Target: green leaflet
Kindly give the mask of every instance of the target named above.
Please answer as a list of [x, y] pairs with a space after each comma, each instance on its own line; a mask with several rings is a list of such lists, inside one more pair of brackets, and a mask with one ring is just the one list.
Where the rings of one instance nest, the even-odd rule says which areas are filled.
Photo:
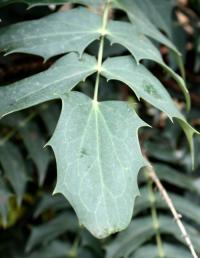
[[65, 56], [60, 59], [50, 68], [46, 71], [33, 76], [22, 80], [12, 84], [8, 86], [0, 87], [0, 116], [2, 116], [10, 113], [16, 111], [44, 102], [48, 100], [55, 99], [59, 98], [59, 95], [65, 93], [69, 91], [81, 81], [85, 80], [87, 76], [88, 76], [96, 71], [96, 60], [95, 58], [85, 54], [80, 61], [78, 57], [74, 52]]
[[0, 225], [3, 225], [3, 227], [7, 227], [6, 226], [8, 222], [8, 218], [9, 200], [13, 195], [10, 190], [6, 184], [6, 180], [0, 175], [0, 195], [1, 199], [0, 204]]
[[24, 255], [18, 255], [14, 257], [18, 258], [57, 258], [66, 257], [66, 256], [70, 251], [71, 246], [65, 241], [60, 241], [56, 240], [41, 248], [37, 248], [37, 250], [34, 250], [33, 253]]
[[108, 23], [107, 33], [107, 37], [111, 42], [111, 44], [117, 43], [120, 44], [125, 47], [131, 52], [135, 59], [138, 64], [140, 62], [139, 61], [143, 59], [147, 59], [152, 60], [158, 63], [163, 63], [163, 61], [160, 53], [156, 47], [153, 44], [145, 35], [140, 32], [136, 26], [134, 26], [127, 22], [117, 21], [112, 21]]
[[200, 134], [188, 124], [184, 117], [177, 108], [168, 93], [158, 79], [151, 74], [142, 64], [138, 65], [129, 55], [124, 57], [120, 57], [110, 58], [105, 61], [102, 68], [102, 75], [106, 77], [109, 80], [119, 80], [126, 83], [135, 93], [138, 98], [142, 98], [154, 106], [167, 114], [170, 119], [176, 118], [184, 131], [188, 140], [191, 149], [192, 157], [194, 157], [193, 136], [195, 133]]
[[[178, 212], [183, 215], [183, 218], [188, 218], [192, 220], [194, 222], [200, 225], [200, 217], [196, 215], [200, 213], [200, 209], [197, 204], [193, 203], [185, 196], [180, 196], [180, 195], [169, 192], [168, 193], [169, 195]], [[150, 198], [148, 190], [146, 187], [142, 187], [141, 189], [140, 187], [140, 191], [141, 197], [137, 198], [134, 211], [134, 215], [136, 215], [141, 212], [151, 207], [152, 203], [151, 203], [149, 198]], [[168, 206], [167, 205], [160, 194], [161, 193], [155, 193], [155, 205], [157, 209], [164, 209], [168, 210]]]
[[25, 127], [21, 127], [19, 131], [21, 135], [23, 141], [29, 154], [29, 156], [34, 162], [37, 168], [38, 174], [38, 181], [40, 186], [43, 184], [46, 176], [47, 170], [49, 164], [51, 159], [51, 155], [48, 151], [43, 149], [43, 147], [45, 143], [45, 139], [41, 133], [40, 129], [36, 123], [30, 121]]
[[140, 31], [140, 27], [135, 25], [134, 26], [129, 24], [130, 23], [124, 22], [113, 21], [109, 23], [107, 31], [107, 36], [111, 43], [117, 43], [122, 45], [129, 50], [129, 51], [133, 56], [138, 64], [140, 60], [145, 59], [151, 60], [156, 62], [168, 72], [178, 84], [182, 90], [185, 96], [187, 107], [189, 110], [190, 106], [190, 97], [187, 88], [183, 79], [177, 74], [167, 65], [166, 65], [162, 59], [161, 55], [157, 48], [152, 44], [150, 40], [148, 40], [147, 36], [146, 38], [142, 31]]
[[56, 104], [50, 103], [46, 103], [41, 106], [41, 109], [40, 116], [44, 123], [48, 133], [48, 136], [50, 136], [52, 135], [57, 123], [58, 118], [60, 113], [60, 109], [59, 108]]
[[37, 6], [45, 5], [56, 4], [56, 5], [68, 3], [79, 3], [85, 5], [91, 6], [95, 6], [95, 7], [99, 5], [104, 3], [104, 0], [1, 0], [0, 5], [0, 7], [2, 7], [9, 4], [16, 3], [25, 3], [29, 5], [30, 7]]
[[43, 212], [46, 212], [53, 209], [54, 211], [63, 210], [67, 208], [68, 208], [68, 206], [66, 202], [66, 199], [61, 195], [53, 196], [50, 194], [46, 194], [42, 196], [37, 206], [35, 211], [34, 212], [34, 218], [36, 218], [40, 216]]
[[1, 29], [0, 32], [0, 50], [9, 53], [17, 52], [28, 53], [42, 56], [45, 60], [53, 56], [72, 51], [77, 51], [81, 56], [85, 49], [90, 43], [99, 38], [100, 34], [98, 30], [101, 28], [101, 16], [95, 14], [89, 11], [85, 8], [77, 8], [63, 12], [58, 12], [40, 19], [32, 21], [18, 23]]
[[[165, 255], [165, 258], [175, 258], [173, 257], [180, 258], [191, 258], [191, 255], [189, 251], [181, 246], [180, 246], [169, 244], [164, 243], [163, 247]], [[132, 258], [145, 258], [143, 257], [153, 258], [158, 257], [158, 253], [157, 246], [155, 245], [145, 245], [145, 246], [138, 249], [134, 254], [129, 257]]]
[[0, 163], [2, 166], [4, 170], [4, 175], [11, 185], [17, 197], [16, 197], [18, 205], [20, 205], [22, 201], [24, 193], [25, 193], [26, 185], [28, 178], [26, 171], [25, 164], [21, 153], [16, 146], [12, 143], [8, 141], [4, 142], [0, 142]]
[[42, 243], [44, 244], [48, 243], [52, 240], [63, 234], [67, 231], [71, 231], [73, 232], [77, 230], [78, 224], [77, 226], [77, 221], [75, 217], [72, 213], [68, 212], [63, 212], [61, 213], [51, 220], [43, 224], [38, 226], [34, 226], [31, 231], [31, 233], [26, 246], [26, 251], [29, 252], [35, 247]]
[[[174, 186], [179, 187], [185, 190], [192, 192], [196, 192], [196, 188], [194, 185], [192, 178], [189, 177], [182, 172], [184, 171], [179, 171], [169, 166], [165, 165], [161, 163], [154, 163], [153, 166], [160, 180], [162, 180], [162, 182], [166, 182]], [[146, 182], [145, 169], [142, 171], [145, 173], [141, 173], [140, 180], [141, 184], [142, 183]], [[151, 146], [155, 149], [159, 145], [153, 145], [155, 146]], [[160, 150], [160, 152], [162, 151], [164, 150]]]
[[146, 69], [144, 65], [140, 64], [137, 64], [131, 56], [125, 56], [121, 57], [108, 58], [103, 64], [102, 71], [102, 75], [109, 80], [117, 80], [121, 81], [125, 83], [133, 90], [139, 100], [141, 98], [153, 105], [167, 114], [172, 121], [172, 117], [176, 117], [184, 119], [180, 112], [176, 107], [173, 101], [167, 91], [161, 83], [151, 72]]
[[[136, 4], [140, 9], [143, 13], [151, 22], [154, 25], [159, 29], [165, 32], [169, 37], [171, 36], [172, 22], [171, 15], [172, 17], [172, 10], [174, 6], [177, 3], [170, 1], [150, 0], [144, 0], [142, 1], [138, 0], [134, 0], [134, 4]], [[175, 46], [172, 47], [176, 48]], [[172, 41], [171, 44], [173, 44]], [[147, 27], [146, 30], [148, 29]]]
[[114, 0], [114, 5], [118, 8], [124, 10], [128, 15], [130, 20], [133, 24], [133, 25], [137, 27], [141, 33], [165, 45], [175, 52], [176, 54], [180, 55], [179, 51], [177, 49], [170, 40], [159, 31], [146, 16], [141, 8], [143, 4], [140, 0], [135, 1], [129, 0]]
[[138, 194], [137, 177], [140, 168], [146, 164], [140, 150], [137, 134], [138, 129], [145, 124], [129, 106], [127, 103], [118, 101], [94, 102], [86, 96], [80, 93], [73, 92], [61, 97], [63, 105], [61, 115], [55, 132], [48, 145], [52, 146], [56, 157], [58, 174], [57, 179], [57, 184], [54, 193], [62, 193], [69, 201], [75, 210], [81, 223], [94, 235], [99, 238], [105, 237], [112, 233], [119, 231], [127, 227], [130, 222], [133, 210], [134, 200]]
[[[113, 240], [110, 244], [107, 245], [106, 250], [107, 251], [106, 258], [122, 258], [120, 257], [126, 258], [130, 256], [140, 245], [148, 240], [155, 235], [155, 230], [153, 227], [152, 220], [151, 216], [146, 216], [148, 217], [135, 218], [131, 223], [128, 229], [118, 234], [117, 238]], [[185, 244], [185, 242], [175, 222], [171, 217], [163, 215], [159, 217], [159, 229], [161, 233], [174, 236], [178, 242]], [[188, 223], [184, 222], [185, 227], [189, 234], [194, 246], [197, 251], [200, 251], [200, 236], [198, 232], [195, 228], [190, 226]]]

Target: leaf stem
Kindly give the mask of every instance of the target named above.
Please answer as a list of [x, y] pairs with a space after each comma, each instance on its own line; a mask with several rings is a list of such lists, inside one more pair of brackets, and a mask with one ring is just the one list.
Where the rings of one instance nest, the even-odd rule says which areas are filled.
[[104, 47], [104, 43], [106, 31], [107, 24], [109, 12], [110, 6], [110, 1], [112, 0], [107, 0], [105, 5], [104, 8], [102, 22], [101, 32], [100, 41], [99, 49], [98, 53], [97, 68], [97, 73], [95, 85], [94, 96], [94, 101], [98, 102], [98, 93], [100, 78], [101, 69], [102, 65], [103, 55]]
[[153, 222], [153, 226], [155, 230], [156, 234], [156, 241], [158, 252], [158, 254], [160, 258], [164, 258], [165, 256], [163, 245], [159, 229], [160, 225], [159, 224], [159, 220], [157, 211], [155, 203], [156, 199], [153, 189], [153, 185], [152, 187], [153, 182], [149, 177], [148, 180], [148, 186], [149, 196], [149, 200], [151, 204], [151, 213]]

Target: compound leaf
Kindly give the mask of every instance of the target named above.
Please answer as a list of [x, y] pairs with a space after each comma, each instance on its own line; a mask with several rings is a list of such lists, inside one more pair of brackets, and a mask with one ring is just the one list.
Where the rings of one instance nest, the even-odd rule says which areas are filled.
[[130, 222], [133, 210], [134, 200], [138, 194], [137, 177], [140, 168], [146, 164], [141, 152], [138, 140], [137, 132], [139, 128], [145, 125], [135, 112], [126, 102], [115, 101], [95, 102], [83, 94], [75, 92], [70, 93], [62, 96], [62, 112], [56, 129], [53, 136], [48, 144], [53, 148], [56, 157], [58, 174], [56, 187], [54, 192], [63, 194], [69, 201], [75, 210], [81, 223], [94, 235], [100, 239], [127, 227]]

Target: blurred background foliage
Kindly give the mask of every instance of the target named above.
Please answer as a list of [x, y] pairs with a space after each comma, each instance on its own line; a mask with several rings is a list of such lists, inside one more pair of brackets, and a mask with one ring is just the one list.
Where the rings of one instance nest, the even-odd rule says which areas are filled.
[[[69, 203], [60, 195], [52, 196], [56, 178], [55, 160], [51, 150], [43, 147], [53, 133], [60, 111], [60, 102], [56, 101], [16, 113], [0, 120], [0, 258], [67, 258], [71, 257], [88, 258], [118, 258], [122, 257], [141, 258], [157, 258], [156, 236], [160, 235], [166, 258], [192, 257], [185, 246], [183, 237], [160, 195], [146, 175], [145, 170], [140, 172], [139, 178], [141, 197], [137, 198], [136, 205], [134, 209], [134, 219], [127, 230], [103, 240], [98, 240], [93, 237], [83, 228], [78, 225], [77, 218]], [[142, 148], [153, 164], [159, 177], [168, 191], [178, 211], [183, 217], [184, 222], [197, 252], [200, 254], [200, 138], [195, 138], [196, 159], [195, 170], [191, 172], [191, 159], [185, 138], [180, 128], [171, 122], [160, 112], [151, 106], [142, 102], [137, 104], [137, 109], [142, 118], [154, 127], [140, 130], [140, 137]], [[190, 113], [185, 114], [192, 125], [200, 130], [200, 0], [185, 0], [177, 1], [159, 0], [157, 5], [160, 15], [156, 17], [144, 7], [144, 12], [153, 23], [163, 31], [167, 31], [182, 54], [186, 71], [186, 81], [191, 95], [192, 107]], [[40, 57], [22, 54], [13, 54], [8, 56], [0, 55], [0, 84], [4, 85], [47, 69], [54, 62], [55, 58], [44, 63]], [[0, 9], [1, 26], [27, 20], [35, 19], [51, 13], [61, 8], [43, 7], [37, 7], [27, 10], [27, 6], [23, 4], [13, 4]], [[131, 103], [136, 102], [135, 98], [126, 86], [115, 82], [109, 82], [110, 87], [101, 87], [100, 98], [127, 100]], [[185, 106], [183, 97], [175, 82], [164, 74], [158, 66], [147, 63], [151, 70], [161, 80], [182, 110]], [[165, 60], [176, 70], [176, 62], [168, 49], [163, 46], [158, 46]], [[120, 52], [124, 53], [124, 49], [116, 45], [111, 47], [108, 45], [104, 55], [114, 56]], [[89, 95], [93, 92], [93, 77], [83, 84], [82, 90]], [[96, 42], [89, 47], [88, 51], [94, 53], [97, 46]], [[116, 15], [123, 17], [123, 13], [117, 11]], [[152, 215], [155, 211], [157, 215], [155, 219]]]

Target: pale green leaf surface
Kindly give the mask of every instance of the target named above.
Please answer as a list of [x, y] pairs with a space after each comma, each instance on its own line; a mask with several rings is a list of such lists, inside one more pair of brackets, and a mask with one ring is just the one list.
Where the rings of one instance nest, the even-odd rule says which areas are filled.
[[140, 150], [137, 133], [138, 129], [146, 124], [142, 121], [126, 102], [114, 101], [94, 102], [82, 93], [72, 92], [62, 97], [62, 112], [56, 129], [53, 136], [48, 144], [53, 148], [56, 157], [57, 165], [57, 184], [54, 192], [63, 194], [69, 201], [77, 213], [80, 223], [86, 227], [92, 234], [99, 238], [102, 238], [127, 227], [130, 222], [133, 210], [134, 200], [138, 194], [137, 177], [140, 168], [146, 164]]
[[80, 61], [76, 53], [72, 53], [65, 56], [60, 59], [52, 66], [46, 71], [4, 87], [0, 87], [0, 116], [29, 107], [33, 106], [46, 101], [59, 98], [59, 95], [69, 91], [81, 81], [85, 80], [86, 77], [95, 72], [96, 68], [96, 59], [88, 55], [84, 55]]
[[13, 189], [16, 194], [17, 204], [21, 204], [22, 199], [25, 192], [26, 186], [26, 185], [28, 178], [26, 172], [25, 164], [22, 156], [20, 151], [18, 149], [12, 142], [7, 141], [2, 143], [4, 144], [0, 144], [0, 162], [4, 170], [4, 174], [6, 178], [7, 178]]
[[145, 59], [152, 60], [158, 63], [163, 63], [163, 61], [159, 51], [147, 37], [139, 31], [137, 27], [127, 22], [117, 21], [110, 21], [108, 24], [106, 37], [110, 40], [111, 44], [117, 43], [122, 45], [128, 49], [134, 57], [136, 60], [138, 64], [140, 60]]
[[178, 55], [180, 55], [179, 51], [177, 49], [171, 41], [156, 28], [141, 9], [142, 5], [139, 1], [125, 0], [114, 0], [114, 3], [116, 7], [121, 9], [125, 11], [128, 15], [130, 20], [133, 24], [135, 26], [139, 29], [140, 32], [153, 39], [165, 45], [171, 49]]
[[177, 108], [166, 90], [159, 80], [155, 77], [141, 64], [137, 65], [137, 64], [130, 56], [121, 57], [109, 58], [104, 62], [102, 70], [102, 75], [106, 77], [109, 80], [118, 80], [123, 82], [127, 84], [135, 93], [138, 98], [142, 98], [154, 106], [167, 114], [170, 119], [174, 118], [178, 119], [178, 121], [185, 133], [189, 143], [192, 155], [192, 157], [194, 156], [193, 143], [193, 134], [195, 133], [200, 134], [188, 124], [184, 117]]
[[134, 4], [136, 4], [140, 9], [144, 16], [145, 15], [152, 23], [152, 24], [156, 26], [156, 27], [164, 32], [170, 37], [172, 33], [171, 28], [172, 19], [171, 18], [172, 14], [172, 10], [174, 6], [174, 4], [170, 1], [150, 0], [142, 0], [144, 1], [138, 0], [134, 0]]
[[[163, 246], [163, 250], [165, 254], [165, 258], [191, 258], [191, 255], [189, 251], [181, 246], [164, 243]], [[132, 258], [145, 258], [143, 257], [153, 258], [158, 257], [158, 249], [156, 245], [145, 245], [144, 247], [140, 247], [134, 254], [129, 257]]]
[[0, 29], [0, 50], [1, 50], [7, 53], [12, 53], [17, 52], [33, 54], [42, 56], [45, 60], [56, 55], [72, 51], [76, 51], [81, 55], [87, 46], [95, 40], [99, 38], [101, 25], [101, 16], [100, 16], [89, 11], [85, 8], [76, 8], [62, 12], [58, 12], [37, 20], [23, 22]]
[[[102, 70], [102, 75], [104, 76], [109, 80], [117, 80], [121, 81], [125, 83], [133, 90], [136, 95], [138, 99], [143, 98], [143, 99], [159, 109], [167, 114], [172, 121], [172, 117], [177, 117], [181, 119], [185, 119], [183, 117], [175, 105], [173, 101], [167, 91], [158, 79], [141, 64], [137, 64], [131, 56], [125, 56], [121, 57], [108, 58], [104, 63]], [[145, 51], [145, 49], [142, 50]]]
[[107, 37], [111, 42], [111, 44], [116, 43], [122, 45], [132, 54], [138, 64], [140, 60], [146, 59], [153, 61], [159, 64], [164, 70], [171, 75], [173, 79], [177, 82], [183, 92], [185, 96], [187, 107], [189, 110], [190, 106], [190, 97], [186, 86], [184, 80], [167, 65], [164, 62], [159, 51], [153, 44], [139, 29], [137, 25], [132, 25], [126, 22], [112, 21], [108, 24], [107, 33]]
[[[118, 8], [123, 10], [128, 13], [129, 18], [133, 25], [133, 26], [137, 28], [139, 32], [162, 44], [166, 45], [168, 47], [175, 53], [177, 61], [179, 67], [183, 77], [185, 76], [185, 73], [181, 56], [180, 52], [178, 51], [176, 47], [165, 35], [160, 32], [158, 28], [163, 29], [166, 33], [167, 30], [170, 35], [169, 29], [169, 25], [167, 26], [163, 19], [160, 19], [160, 9], [164, 9], [168, 16], [171, 14], [169, 8], [170, 10], [170, 3], [162, 3], [158, 8], [158, 1], [155, 2], [146, 0], [145, 1], [135, 0], [137, 1], [125, 0], [114, 0], [114, 4]], [[181, 77], [179, 76], [171, 69], [163, 63], [162, 65], [165, 70], [178, 82], [185, 95], [187, 103], [187, 108], [190, 109], [190, 101], [187, 89], [185, 84]], [[154, 24], [150, 21], [153, 20]], [[156, 11], [157, 15], [154, 15]], [[158, 27], [154, 26], [156, 25], [159, 26]]]

